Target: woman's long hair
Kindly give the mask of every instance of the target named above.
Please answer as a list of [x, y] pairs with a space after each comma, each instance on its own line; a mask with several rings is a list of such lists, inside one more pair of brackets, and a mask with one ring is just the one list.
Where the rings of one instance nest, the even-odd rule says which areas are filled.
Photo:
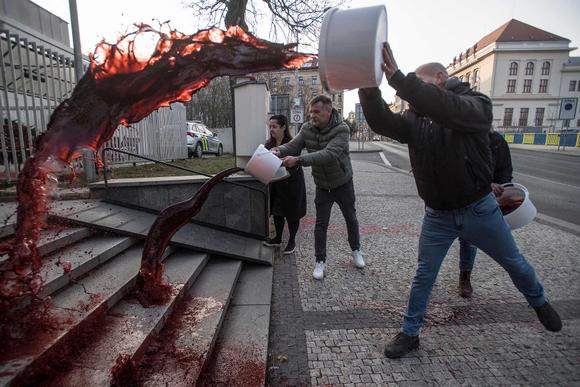
[[[279, 126], [284, 127], [284, 135], [281, 144], [284, 144], [288, 142], [294, 137], [290, 134], [287, 117], [284, 115], [274, 115], [269, 118], [269, 120], [275, 120]], [[270, 136], [266, 142], [265, 148], [270, 149], [276, 146], [276, 140], [270, 133]]]

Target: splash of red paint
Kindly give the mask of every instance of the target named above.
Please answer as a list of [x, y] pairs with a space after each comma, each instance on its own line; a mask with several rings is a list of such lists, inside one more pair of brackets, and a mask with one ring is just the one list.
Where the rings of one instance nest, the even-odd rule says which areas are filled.
[[[293, 52], [294, 44], [277, 44], [257, 38], [235, 26], [225, 31], [215, 28], [200, 31], [192, 36], [173, 31], [165, 34], [146, 25], [140, 25], [138, 30], [119, 39], [116, 44], [100, 43], [92, 56], [90, 68], [76, 86], [70, 98], [62, 102], [52, 114], [46, 133], [37, 139], [35, 154], [27, 160], [19, 177], [17, 188], [18, 201], [16, 237], [9, 245], [0, 246], [0, 253], [10, 253], [10, 271], [31, 267], [35, 273], [41, 266], [37, 245], [47, 212], [47, 202], [56, 181], [55, 176], [80, 155], [83, 149], [97, 150], [111, 137], [118, 126], [136, 123], [158, 108], [176, 101], [185, 102], [191, 100], [191, 94], [205, 86], [215, 77], [226, 75], [232, 76], [275, 69], [297, 67], [311, 59], [312, 55]], [[9, 278], [3, 268], [0, 272], [0, 283], [8, 281], [25, 283], [0, 286], [0, 303], [17, 297], [22, 290], [31, 288], [22, 277]], [[135, 39], [143, 33], [157, 34], [159, 38], [153, 53], [146, 58], [140, 58], [135, 51]], [[12, 288], [18, 288], [18, 292], [13, 292]]]
[[173, 235], [185, 224], [200, 211], [212, 188], [224, 178], [244, 169], [235, 167], [220, 172], [202, 185], [195, 195], [189, 199], [169, 206], [161, 212], [149, 230], [143, 250], [141, 267], [137, 283], [138, 285], [139, 299], [144, 306], [164, 304], [168, 302], [170, 298], [171, 286], [165, 282], [163, 275], [164, 269], [161, 258]]

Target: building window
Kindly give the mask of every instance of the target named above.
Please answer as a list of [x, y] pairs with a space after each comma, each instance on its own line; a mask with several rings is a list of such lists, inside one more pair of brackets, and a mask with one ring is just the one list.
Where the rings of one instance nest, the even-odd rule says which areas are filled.
[[530, 79], [526, 79], [524, 80], [523, 89], [523, 93], [531, 93], [532, 80]]
[[539, 89], [539, 93], [547, 93], [548, 83], [548, 79], [542, 79], [540, 80]]
[[509, 69], [509, 75], [517, 75], [518, 69], [518, 64], [515, 62], [511, 62]]
[[479, 83], [478, 82], [478, 69], [476, 69], [473, 71], [472, 78], [473, 84]]
[[302, 85], [304, 84], [304, 78], [301, 76], [299, 76], [298, 79], [299, 84]]
[[272, 78], [271, 80], [271, 84], [274, 85], [278, 84], [277, 83], [277, 78]]
[[507, 93], [515, 93], [516, 80], [514, 79], [510, 79], [509, 81], [508, 79], [507, 89]]
[[314, 97], [318, 95], [317, 91], [315, 90], [313, 90], [312, 93], [312, 97]]
[[547, 61], [545, 61], [542, 66], [541, 75], [549, 75], [550, 73], [550, 63]]
[[536, 108], [534, 122], [535, 126], [539, 127], [543, 125], [544, 113], [544, 108]]
[[472, 83], [470, 82], [471, 80], [471, 73], [469, 72], [465, 74], [465, 82], [468, 83]]
[[576, 91], [576, 82], [575, 80], [571, 80], [569, 86], [569, 91]]
[[282, 115], [289, 116], [289, 94], [280, 94], [278, 95], [271, 95], [270, 100], [270, 112], [275, 115], [281, 114]]
[[506, 127], [512, 126], [513, 114], [513, 108], [505, 108], [503, 122], [503, 126]]
[[577, 82], [578, 86], [577, 91], [580, 91], [580, 81]]
[[525, 75], [533, 75], [534, 69], [534, 63], [532, 62], [527, 62], [525, 71]]
[[518, 122], [518, 126], [525, 127], [526, 125], [527, 127], [528, 119], [529, 108], [521, 108], [520, 111], [519, 121]]
[[284, 80], [284, 84], [285, 86], [289, 86], [290, 84], [290, 79], [289, 77], [285, 77]]
[[318, 83], [318, 77], [316, 76], [312, 76], [311, 81], [312, 85], [317, 85]]

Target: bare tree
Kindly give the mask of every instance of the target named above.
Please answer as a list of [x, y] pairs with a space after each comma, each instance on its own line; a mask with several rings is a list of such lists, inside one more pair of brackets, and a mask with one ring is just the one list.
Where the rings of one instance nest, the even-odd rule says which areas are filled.
[[288, 40], [295, 39], [300, 35], [307, 41], [313, 42], [317, 40], [323, 14], [326, 9], [344, 4], [348, 0], [200, 0], [190, 2], [189, 6], [194, 10], [194, 15], [206, 18], [210, 24], [219, 25], [223, 21], [226, 27], [234, 25], [239, 25], [247, 31], [256, 31], [258, 25], [263, 23], [265, 18], [269, 18], [270, 32], [270, 38], [274, 40], [281, 38]]
[[196, 93], [192, 95], [192, 100], [187, 103], [187, 119], [192, 120], [199, 120], [211, 128], [231, 127], [233, 122], [232, 115], [232, 104], [229, 77], [220, 77], [212, 80], [205, 88], [201, 89]]

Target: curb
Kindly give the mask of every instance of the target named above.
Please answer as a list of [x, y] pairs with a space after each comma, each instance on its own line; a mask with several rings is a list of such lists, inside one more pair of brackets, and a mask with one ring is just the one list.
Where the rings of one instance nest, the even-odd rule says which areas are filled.
[[[541, 149], [535, 149], [527, 147], [523, 147], [513, 146], [515, 144], [508, 144], [510, 148], [510, 149], [514, 149], [532, 152], [538, 152], [550, 154], [562, 155], [572, 157], [580, 157], [580, 152], [576, 151], [570, 152], [564, 150], [562, 151], [555, 150]], [[569, 148], [573, 148], [575, 147], [571, 147]]]

